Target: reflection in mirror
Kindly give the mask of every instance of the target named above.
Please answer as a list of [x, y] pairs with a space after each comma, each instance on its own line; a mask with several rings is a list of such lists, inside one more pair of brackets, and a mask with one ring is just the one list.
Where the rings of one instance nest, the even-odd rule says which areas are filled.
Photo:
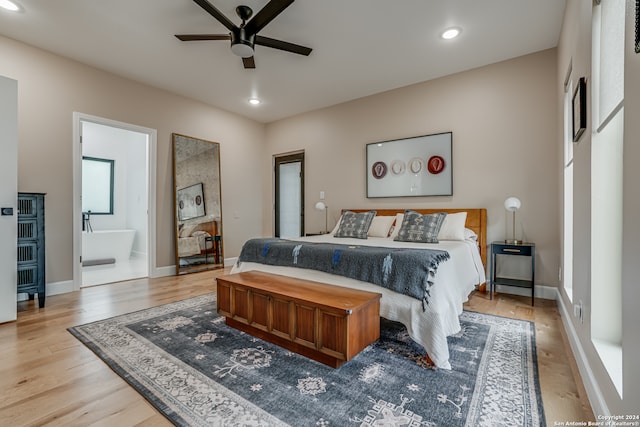
[[83, 156], [82, 165], [82, 180], [83, 184], [82, 191], [82, 212], [91, 212], [91, 214], [113, 214], [113, 204], [114, 196], [113, 192], [114, 180], [114, 160]]
[[174, 160], [174, 204], [176, 227], [176, 266], [178, 274], [223, 268], [223, 260], [220, 167], [219, 144], [178, 134], [173, 134]]

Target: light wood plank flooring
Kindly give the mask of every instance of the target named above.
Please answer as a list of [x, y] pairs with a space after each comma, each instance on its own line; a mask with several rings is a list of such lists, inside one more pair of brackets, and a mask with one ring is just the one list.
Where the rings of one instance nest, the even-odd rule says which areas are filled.
[[[171, 426], [169, 422], [88, 349], [67, 332], [66, 328], [211, 292], [215, 289], [213, 278], [221, 271], [152, 279], [144, 279], [86, 288], [78, 292], [48, 297], [45, 308], [39, 309], [35, 301], [26, 301], [18, 303], [18, 321], [0, 325], [0, 426]], [[530, 307], [530, 299], [501, 294], [491, 301], [485, 293], [473, 293], [465, 309], [534, 321], [536, 325], [538, 359], [544, 407], [548, 425], [553, 425], [555, 421], [586, 421], [594, 419], [572, 355], [570, 351], [555, 302], [536, 299], [536, 307]]]

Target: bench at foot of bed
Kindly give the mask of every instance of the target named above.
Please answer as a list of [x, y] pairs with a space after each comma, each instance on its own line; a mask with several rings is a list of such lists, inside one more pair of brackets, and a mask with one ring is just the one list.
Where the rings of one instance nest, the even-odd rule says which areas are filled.
[[226, 317], [226, 324], [332, 367], [338, 367], [355, 356], [364, 348], [380, 337], [379, 307], [381, 294], [353, 289], [257, 271], [250, 271], [217, 277], [218, 312]]

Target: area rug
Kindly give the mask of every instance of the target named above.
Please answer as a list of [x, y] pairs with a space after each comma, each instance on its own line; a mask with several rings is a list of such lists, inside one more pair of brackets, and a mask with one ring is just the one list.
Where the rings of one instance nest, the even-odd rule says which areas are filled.
[[449, 339], [451, 370], [432, 369], [424, 364], [424, 350], [410, 339], [403, 325], [381, 319], [381, 337], [340, 368], [334, 369], [226, 326], [223, 318], [216, 313], [215, 293], [71, 328], [70, 332], [92, 350], [171, 421], [178, 426], [434, 426], [544, 426], [545, 422], [539, 387], [533, 323], [466, 311], [461, 315], [462, 331]]

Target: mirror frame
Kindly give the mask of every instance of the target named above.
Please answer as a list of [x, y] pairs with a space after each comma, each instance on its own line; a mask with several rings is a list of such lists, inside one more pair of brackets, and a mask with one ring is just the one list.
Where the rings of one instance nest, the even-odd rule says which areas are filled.
[[[174, 224], [175, 260], [176, 274], [180, 275], [184, 274], [224, 268], [224, 258], [221, 179], [220, 158], [220, 143], [206, 140], [172, 132], [173, 162]], [[217, 162], [212, 166], [217, 173], [217, 182], [206, 182], [205, 176], [191, 176], [187, 182], [179, 182], [179, 144], [191, 141], [198, 144], [210, 144], [217, 147]], [[197, 215], [190, 214], [187, 219], [181, 221], [179, 203], [196, 203], [189, 212], [196, 211]], [[181, 266], [181, 258], [184, 264], [186, 258], [194, 259], [194, 265]], [[187, 222], [190, 222], [188, 229], [189, 236], [180, 236]], [[183, 253], [187, 252], [192, 254], [187, 256], [180, 256], [181, 239], [185, 239], [182, 246]], [[190, 234], [195, 231], [200, 231], [199, 235], [194, 240]], [[200, 253], [196, 253], [198, 244], [200, 248]], [[216, 191], [218, 210], [216, 207]], [[208, 262], [210, 257], [214, 262]], [[204, 262], [200, 261], [204, 255]]]

